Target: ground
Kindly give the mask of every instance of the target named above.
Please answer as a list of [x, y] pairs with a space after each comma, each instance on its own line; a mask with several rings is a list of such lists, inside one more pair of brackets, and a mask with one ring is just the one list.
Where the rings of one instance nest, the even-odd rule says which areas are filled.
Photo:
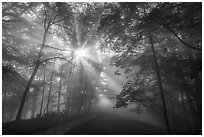
[[65, 123], [61, 125], [46, 129], [38, 132], [34, 132], [33, 135], [57, 135], [61, 134], [72, 135], [142, 135], [161, 134], [165, 134], [163, 129], [160, 128], [149, 124], [140, 122], [135, 120], [123, 117], [122, 116], [107, 112], [98, 112], [89, 116], [85, 117], [69, 122]]
[[109, 113], [105, 112], [101, 114], [89, 121], [79, 126], [74, 128], [64, 134], [77, 135], [143, 135], [160, 134], [164, 134], [164, 131], [161, 129], [152, 125], [147, 124], [136, 121], [126, 118], [116, 115]]

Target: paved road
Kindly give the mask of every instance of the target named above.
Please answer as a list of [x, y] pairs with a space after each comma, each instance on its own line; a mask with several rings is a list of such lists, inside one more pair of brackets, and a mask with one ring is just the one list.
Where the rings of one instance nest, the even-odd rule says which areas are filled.
[[145, 135], [160, 134], [164, 134], [164, 131], [161, 129], [157, 127], [147, 124], [139, 122], [126, 118], [116, 115], [109, 113], [102, 113], [88, 122], [85, 123], [79, 126], [72, 129], [65, 133], [65, 134], [70, 135]]
[[84, 124], [93, 119], [99, 115], [98, 113], [92, 113], [94, 114], [90, 114], [89, 116], [79, 118], [79, 119], [68, 122], [54, 127], [45, 129], [43, 130], [41, 130], [37, 132], [33, 133], [33, 135], [63, 135], [64, 133], [69, 131], [69, 130]]

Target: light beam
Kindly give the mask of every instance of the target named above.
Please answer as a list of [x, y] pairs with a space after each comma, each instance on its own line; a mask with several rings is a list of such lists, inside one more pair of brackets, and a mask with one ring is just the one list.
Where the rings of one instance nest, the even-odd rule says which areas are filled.
[[74, 51], [75, 56], [77, 59], [81, 59], [87, 57], [88, 57], [89, 53], [88, 55], [88, 50], [86, 49], [81, 48]]

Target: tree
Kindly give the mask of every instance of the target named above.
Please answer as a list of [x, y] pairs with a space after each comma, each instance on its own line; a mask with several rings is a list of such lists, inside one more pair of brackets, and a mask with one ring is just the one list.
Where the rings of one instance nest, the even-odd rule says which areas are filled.
[[42, 111], [44, 100], [44, 94], [46, 83], [45, 84], [46, 80], [45, 69], [44, 70], [43, 84], [42, 95], [41, 106], [40, 107], [40, 111], [39, 115], [42, 116]]
[[[187, 27], [181, 31], [179, 26], [177, 29], [173, 26], [180, 25], [181, 27], [181, 22], [173, 22], [174, 17], [167, 20], [159, 18], [162, 14], [165, 18], [167, 13], [170, 16], [172, 16], [171, 12], [163, 10], [159, 12], [160, 14], [154, 14], [155, 11], [159, 9], [162, 4], [158, 3], [153, 3], [149, 4], [145, 3], [120, 3], [118, 8], [113, 8], [112, 12], [104, 17], [101, 21], [101, 31], [105, 34], [104, 40], [111, 49], [117, 53], [112, 59], [112, 65], [122, 68], [126, 74], [128, 74], [127, 80], [129, 79], [117, 99], [116, 107], [127, 106], [129, 102], [135, 102], [139, 103], [142, 102], [146, 103], [151, 102], [149, 99], [145, 99], [146, 97], [151, 99], [155, 96], [149, 96], [149, 94], [145, 94], [149, 85], [152, 89], [155, 85], [148, 84], [148, 80], [155, 81], [155, 77], [153, 73], [157, 73], [158, 82], [160, 86], [161, 95], [163, 102], [164, 111], [164, 115], [166, 120], [167, 130], [169, 131], [169, 126], [167, 118], [167, 109], [165, 108], [168, 103], [166, 100], [167, 93], [163, 94], [162, 86], [166, 86], [170, 85], [167, 81], [173, 76], [172, 82], [176, 78], [175, 73], [179, 75], [175, 67], [174, 66], [177, 60], [184, 61], [186, 57], [188, 57], [193, 54], [188, 52], [192, 49], [197, 49], [197, 47], [191, 46], [189, 50], [185, 48], [180, 44], [184, 44], [188, 48], [190, 47], [183, 43], [187, 43], [185, 42], [177, 37], [172, 37], [171, 34], [176, 35], [171, 32], [165, 30], [169, 30], [163, 27], [164, 22], [178, 31], [177, 35], [188, 31]], [[166, 60], [170, 59], [173, 55], [179, 58], [178, 59], [172, 60], [167, 63]], [[178, 5], [173, 3], [174, 4], [170, 4], [172, 9], [175, 9], [179, 7]], [[199, 54], [196, 54], [200, 51], [195, 51], [193, 55], [197, 56], [199, 59]], [[138, 79], [138, 75], [144, 76], [145, 73], [148, 77], [143, 77]], [[138, 85], [138, 80], [141, 81], [141, 79], [146, 80], [139, 84]], [[134, 70], [135, 66], [139, 66], [139, 70]], [[184, 6], [181, 7], [186, 10], [185, 4], [180, 3]], [[146, 15], [144, 12], [144, 4], [146, 9]], [[107, 46], [101, 45], [103, 48], [107, 48]], [[156, 69], [152, 69], [155, 63]], [[170, 3], [164, 3], [164, 5], [168, 5]], [[152, 59], [151, 51], [154, 55]], [[185, 80], [181, 78], [180, 80], [184, 82]], [[173, 86], [178, 86], [175, 82]], [[185, 20], [186, 25], [189, 21]], [[156, 59], [155, 52], [158, 54]], [[199, 14], [196, 14], [198, 19]], [[166, 64], [165, 67], [161, 64]], [[174, 46], [170, 44], [177, 44]], [[156, 95], [157, 92], [152, 93]], [[189, 97], [188, 100], [192, 100]], [[147, 47], [150, 45], [151, 48]], [[172, 23], [170, 25], [167, 23]], [[174, 69], [169, 69], [173, 67]], [[150, 39], [150, 42], [147, 40]], [[168, 72], [165, 70], [168, 69]], [[165, 59], [165, 61], [161, 58]]]
[[[44, 3], [44, 4], [39, 5], [43, 7], [42, 14], [38, 16], [40, 16], [43, 17], [44, 15], [43, 25], [44, 31], [43, 37], [41, 45], [37, 58], [35, 65], [35, 67], [32, 74], [29, 79], [25, 87], [25, 88], [20, 105], [19, 110], [17, 115], [16, 120], [19, 120], [20, 118], [20, 116], [22, 112], [26, 97], [28, 92], [33, 79], [41, 63], [41, 59], [42, 55], [46, 42], [46, 40], [50, 27], [54, 24], [62, 20], [60, 19], [56, 20], [57, 14], [56, 12], [54, 18], [50, 17], [53, 15], [49, 15], [54, 11], [51, 11], [51, 5], [47, 4]], [[35, 15], [37, 16], [39, 15]]]

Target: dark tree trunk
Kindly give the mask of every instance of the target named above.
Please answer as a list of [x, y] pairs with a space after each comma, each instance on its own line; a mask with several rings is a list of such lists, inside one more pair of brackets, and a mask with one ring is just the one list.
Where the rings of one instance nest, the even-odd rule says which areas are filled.
[[173, 101], [174, 103], [174, 99], [172, 95], [172, 94], [170, 94], [170, 98], [171, 106], [172, 110], [170, 111], [172, 111], [173, 121], [174, 130], [176, 130], [176, 117], [174, 109], [175, 107]]
[[21, 100], [19, 109], [16, 117], [16, 121], [21, 119], [20, 118], [25, 102], [26, 98], [26, 97], [28, 93], [34, 77], [35, 77], [35, 76], [40, 65], [40, 59], [42, 55], [42, 52], [44, 48], [45, 44], [48, 31], [49, 27], [47, 29], [46, 28], [43, 36], [43, 40], [42, 43], [38, 56], [34, 70], [27, 83], [26, 84], [25, 89], [23, 93], [22, 99]]
[[150, 43], [153, 55], [155, 66], [157, 77], [158, 82], [159, 86], [159, 88], [162, 100], [163, 110], [163, 111], [165, 122], [166, 127], [168, 134], [171, 134], [171, 132], [168, 119], [167, 110], [166, 103], [164, 95], [163, 86], [162, 88], [162, 83], [161, 79], [160, 72], [158, 64], [156, 55], [154, 47], [153, 40], [151, 34], [151, 32], [149, 26], [148, 27], [148, 33], [150, 41]]
[[[47, 108], [47, 114], [49, 110], [50, 99], [51, 97], [50, 98], [51, 94], [52, 88], [52, 82], [54, 71], [52, 71], [50, 80], [49, 89], [48, 95]], [[54, 65], [53, 64], [53, 66], [54, 66]]]
[[198, 74], [194, 76], [195, 81], [195, 85], [196, 89], [194, 90], [196, 90], [195, 95], [194, 94], [197, 109], [196, 110], [196, 134], [201, 134], [202, 126], [202, 81], [199, 77]]
[[88, 111], [90, 114], [91, 110], [92, 97], [89, 98], [88, 107]]
[[6, 101], [6, 95], [7, 91], [5, 90], [4, 92], [2, 106], [2, 118], [4, 118], [5, 109]]
[[39, 59], [36, 63], [36, 65], [32, 74], [30, 78], [25, 87], [25, 89], [21, 100], [19, 109], [17, 115], [16, 120], [20, 120], [20, 117], [25, 103], [26, 97], [28, 93], [33, 79], [39, 67], [40, 63]]
[[187, 82], [184, 75], [182, 70], [179, 64], [177, 64], [178, 70], [177, 68], [179, 75], [180, 73], [181, 82], [182, 84], [182, 88], [185, 90], [187, 101], [189, 105], [190, 113], [193, 118], [191, 119], [190, 119], [192, 123], [193, 124], [190, 124], [192, 128], [191, 129], [192, 131], [190, 132], [194, 133], [197, 132], [194, 130], [196, 130], [194, 125], [196, 125], [196, 118], [197, 120], [195, 105], [194, 107], [194, 102], [192, 98], [193, 89], [192, 91], [192, 89]]
[[183, 91], [181, 91], [182, 107], [183, 109], [184, 114], [183, 112], [184, 116], [185, 122], [185, 124], [187, 128], [188, 133], [190, 131], [190, 127], [188, 121], [187, 115], [185, 114], [187, 114], [185, 106], [184, 98]]
[[28, 106], [28, 102], [26, 100], [23, 112], [23, 118], [26, 119], [27, 110]]
[[[31, 114], [31, 118], [34, 118], [35, 116], [36, 107], [37, 97], [37, 93], [33, 93], [32, 102], [32, 107]], [[34, 92], [35, 92], [35, 91], [34, 90]]]
[[40, 113], [40, 117], [42, 114], [42, 110], [44, 101], [44, 97], [45, 85], [46, 85], [45, 82], [45, 70], [44, 68], [44, 73], [43, 84], [42, 97], [41, 102]]
[[[152, 37], [151, 32], [151, 30], [149, 24], [145, 25], [147, 26], [147, 31], [151, 47], [154, 61], [156, 73], [157, 75], [158, 84], [161, 96], [162, 101], [163, 111], [165, 123], [166, 129], [168, 134], [172, 134], [170, 128], [168, 119], [167, 110], [166, 103], [165, 99], [164, 94], [162, 83], [161, 76], [160, 77], [160, 72], [157, 60], [157, 57], [155, 51]], [[146, 10], [145, 5], [143, 5], [144, 14], [146, 17]]]
[[[66, 100], [67, 98], [66, 102], [67, 100], [66, 105], [66, 111], [69, 112], [70, 105], [70, 101], [71, 89], [71, 81], [72, 73], [74, 69], [73, 65], [72, 67], [71, 65], [70, 71], [68, 75], [67, 85], [66, 90]], [[72, 58], [71, 57], [71, 62], [73, 62], [73, 51], [71, 54]]]
[[70, 84], [71, 80], [70, 82], [72, 72], [72, 68], [70, 68], [70, 72], [68, 76], [67, 84], [66, 91], [66, 100], [67, 98], [66, 107], [66, 111], [69, 112], [70, 102], [69, 104], [70, 98], [71, 90], [70, 92], [71, 89]]
[[84, 70], [82, 62], [80, 62], [79, 78], [79, 81], [77, 95], [77, 113], [78, 115], [81, 111], [81, 109], [83, 97], [84, 84], [85, 80], [84, 74]]
[[60, 102], [61, 90], [61, 83], [62, 79], [61, 81], [62, 78], [60, 77], [59, 89], [58, 94], [58, 105], [57, 110], [58, 114], [60, 110]]

